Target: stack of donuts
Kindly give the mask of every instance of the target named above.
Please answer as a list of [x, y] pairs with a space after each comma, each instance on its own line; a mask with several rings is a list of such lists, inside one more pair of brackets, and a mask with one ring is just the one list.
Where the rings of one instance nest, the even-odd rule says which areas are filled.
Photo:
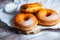
[[18, 14], [15, 15], [12, 20], [12, 25], [13, 23], [14, 28], [16, 28], [22, 31], [29, 31], [33, 29], [38, 25], [45, 26], [52, 26], [58, 23], [59, 21], [59, 16], [56, 11], [49, 9], [44, 8], [46, 9], [44, 9], [41, 4], [37, 3], [27, 3], [29, 4], [25, 4], [21, 5], [20, 9]]

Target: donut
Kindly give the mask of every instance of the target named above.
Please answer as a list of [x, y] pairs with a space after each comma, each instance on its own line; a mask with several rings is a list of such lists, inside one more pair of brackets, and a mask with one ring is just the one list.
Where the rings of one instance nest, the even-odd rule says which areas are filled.
[[25, 12], [30, 13], [34, 13], [41, 9], [42, 9], [42, 5], [38, 3], [30, 3], [28, 4], [23, 4], [20, 8], [20, 12]]
[[56, 24], [56, 22], [57, 24], [59, 20], [59, 16], [56, 11], [49, 9], [43, 9], [39, 10], [40, 11], [36, 14], [37, 20], [38, 18], [39, 25], [47, 26], [51, 26]]
[[36, 26], [38, 23], [38, 21], [36, 17], [32, 14], [30, 14], [18, 13], [18, 14], [14, 16], [12, 20], [12, 25], [13, 23], [14, 28], [16, 28], [22, 31], [27, 31], [31, 30], [36, 27]]

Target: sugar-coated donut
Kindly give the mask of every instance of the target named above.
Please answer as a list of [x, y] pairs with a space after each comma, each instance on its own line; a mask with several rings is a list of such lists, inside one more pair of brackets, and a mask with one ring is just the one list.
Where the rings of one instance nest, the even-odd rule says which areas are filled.
[[25, 12], [32, 13], [36, 12], [41, 9], [42, 9], [42, 5], [38, 3], [30, 3], [28, 4], [23, 4], [20, 8], [20, 12]]
[[16, 28], [23, 31], [27, 31], [31, 30], [36, 27], [37, 23], [38, 25], [38, 21], [37, 18], [32, 14], [28, 14], [20, 13], [16, 15], [15, 15], [12, 20], [12, 22], [15, 28]]
[[59, 19], [59, 16], [56, 11], [49, 9], [42, 9], [37, 13], [36, 17], [37, 16], [38, 21], [40, 25], [47, 26], [51, 26], [57, 23], [58, 23]]

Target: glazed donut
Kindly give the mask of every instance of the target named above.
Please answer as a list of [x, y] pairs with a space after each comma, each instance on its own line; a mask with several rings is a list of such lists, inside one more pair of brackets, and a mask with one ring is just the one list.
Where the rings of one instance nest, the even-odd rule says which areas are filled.
[[31, 30], [36, 27], [37, 23], [38, 25], [38, 21], [37, 18], [32, 14], [28, 14], [20, 13], [16, 15], [15, 15], [12, 20], [12, 22], [15, 28], [16, 28], [22, 31], [27, 31]]
[[20, 12], [25, 12], [32, 13], [36, 12], [41, 9], [42, 9], [42, 8], [41, 4], [37, 3], [28, 3], [30, 4], [25, 4], [20, 7]]
[[42, 9], [37, 13], [36, 17], [37, 16], [38, 21], [40, 25], [47, 26], [51, 26], [57, 23], [58, 23], [59, 19], [59, 16], [56, 11], [49, 9]]

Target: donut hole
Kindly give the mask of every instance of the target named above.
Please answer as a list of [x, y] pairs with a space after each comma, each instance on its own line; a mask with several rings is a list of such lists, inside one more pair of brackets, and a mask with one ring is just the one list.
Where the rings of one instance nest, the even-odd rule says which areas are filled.
[[51, 13], [47, 13], [46, 15], [47, 17], [51, 15]]
[[30, 19], [30, 18], [31, 17], [27, 17], [23, 19], [26, 21]]
[[21, 7], [24, 9], [27, 9], [27, 7], [25, 6]]

